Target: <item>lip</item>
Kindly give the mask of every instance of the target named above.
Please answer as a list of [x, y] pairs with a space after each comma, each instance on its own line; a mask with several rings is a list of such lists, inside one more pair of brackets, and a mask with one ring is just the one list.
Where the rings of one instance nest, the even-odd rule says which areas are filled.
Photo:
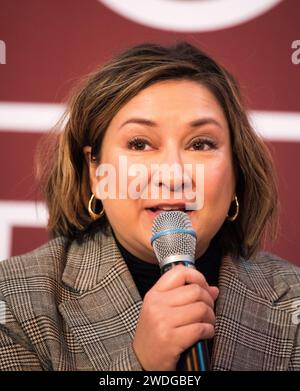
[[[147, 214], [150, 218], [152, 220], [154, 220], [160, 213], [165, 212], [169, 212], [167, 211], [162, 210], [152, 211], [151, 209], [147, 208], [145, 210]], [[186, 213], [187, 213], [189, 217], [193, 211], [191, 210], [183, 212]]]
[[185, 213], [190, 217], [193, 210], [186, 210], [187, 201], [181, 200], [173, 200], [175, 201], [167, 200], [169, 201], [161, 202], [157, 202], [155, 205], [154, 203], [146, 206], [145, 210], [152, 221], [153, 221], [155, 217], [157, 217], [160, 213], [165, 212], [169, 212], [166, 210], [162, 210], [164, 209], [154, 211], [151, 209], [164, 208], [162, 207], [171, 208], [175, 208], [169, 211], [172, 211], [177, 209], [185, 209], [185, 210], [180, 210]]
[[182, 201], [170, 202], [171, 201], [167, 202], [162, 202], [154, 204], [152, 204], [148, 206], [146, 206], [147, 210], [149, 208], [160, 208], [165, 207], [176, 208], [185, 209], [186, 207], [186, 202]]

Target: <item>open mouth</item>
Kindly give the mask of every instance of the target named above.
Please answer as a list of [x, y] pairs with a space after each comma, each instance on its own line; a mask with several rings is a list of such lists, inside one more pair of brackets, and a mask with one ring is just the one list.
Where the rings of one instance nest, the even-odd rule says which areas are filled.
[[181, 211], [186, 212], [188, 211], [184, 208], [147, 208], [150, 210], [155, 213], [155, 212], [159, 212], [174, 211]]
[[161, 213], [163, 212], [180, 211], [188, 214], [189, 215], [191, 214], [192, 210], [188, 210], [183, 207], [184, 208], [174, 208], [170, 209], [164, 208], [146, 208], [146, 210], [150, 216], [150, 217], [154, 218], [155, 217]]

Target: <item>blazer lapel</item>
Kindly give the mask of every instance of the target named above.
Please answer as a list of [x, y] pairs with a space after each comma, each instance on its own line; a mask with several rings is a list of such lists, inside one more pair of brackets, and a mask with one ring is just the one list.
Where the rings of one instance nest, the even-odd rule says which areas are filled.
[[296, 330], [292, 325], [291, 312], [278, 303], [278, 299], [284, 295], [289, 289], [288, 285], [282, 280], [274, 281], [271, 285], [259, 266], [253, 261], [234, 260], [227, 256], [222, 259], [219, 281], [220, 292], [216, 307], [216, 325], [212, 361], [212, 370], [286, 370], [288, 365], [293, 345], [293, 341]]
[[[63, 279], [73, 297], [64, 301], [58, 306], [63, 318], [91, 362], [91, 369], [106, 370], [114, 359], [121, 357], [124, 349], [132, 342], [142, 304], [142, 301], [126, 264], [119, 251], [112, 234], [106, 236], [100, 232], [92, 239], [79, 246], [73, 241], [69, 249]], [[290, 288], [281, 278], [270, 283], [259, 265], [252, 261], [235, 260], [227, 256], [222, 259], [219, 281], [220, 294], [216, 304], [216, 325], [211, 370], [286, 370], [290, 359], [296, 327], [292, 327], [292, 302], [290, 312], [279, 300]], [[272, 268], [267, 259], [267, 267]]]
[[63, 281], [74, 291], [74, 299], [62, 302], [59, 307], [61, 314], [87, 355], [94, 369], [99, 370], [107, 369], [112, 361], [121, 355], [124, 347], [132, 342], [137, 323], [142, 301], [126, 264], [120, 253], [112, 235], [106, 237], [100, 232], [93, 241], [90, 240], [80, 246], [72, 242], [63, 277]]

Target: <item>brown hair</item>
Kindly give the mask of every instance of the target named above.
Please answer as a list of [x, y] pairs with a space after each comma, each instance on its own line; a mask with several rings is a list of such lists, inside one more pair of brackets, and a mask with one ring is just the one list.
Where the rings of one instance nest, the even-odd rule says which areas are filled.
[[128, 49], [87, 77], [72, 95], [68, 105], [62, 132], [52, 131], [39, 150], [37, 164], [37, 174], [49, 211], [48, 231], [53, 238], [60, 235], [79, 240], [100, 230], [105, 232], [109, 224], [105, 215], [99, 221], [91, 221], [87, 207], [91, 193], [88, 168], [83, 153], [83, 146], [92, 145], [92, 154], [99, 163], [101, 154], [101, 143], [104, 133], [113, 117], [124, 104], [149, 85], [163, 80], [182, 79], [194, 80], [205, 86], [214, 94], [224, 111], [229, 125], [233, 160], [236, 177], [236, 193], [240, 206], [239, 217], [233, 222], [225, 221], [221, 229], [222, 235], [222, 253], [230, 253], [237, 256], [249, 257], [257, 251], [268, 233], [274, 240], [277, 230], [277, 216], [278, 198], [276, 177], [271, 155], [265, 144], [252, 128], [247, 117], [245, 107], [236, 81], [230, 73], [201, 50], [186, 42], [181, 42], [171, 46], [163, 46], [158, 44], [146, 43]]

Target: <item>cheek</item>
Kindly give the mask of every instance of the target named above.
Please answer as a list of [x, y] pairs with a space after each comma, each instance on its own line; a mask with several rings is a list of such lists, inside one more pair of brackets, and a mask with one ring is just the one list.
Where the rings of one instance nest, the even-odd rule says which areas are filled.
[[[111, 172], [115, 173], [109, 177], [115, 179], [113, 187], [116, 189], [116, 195], [121, 194], [129, 198], [128, 203], [126, 200], [122, 200], [122, 205], [130, 205], [133, 201], [135, 205], [137, 201], [131, 198], [135, 196], [135, 192], [140, 193], [147, 185], [149, 178], [150, 168], [150, 164], [142, 155], [139, 157], [130, 157], [120, 148], [107, 148], [106, 146], [105, 152], [102, 156], [101, 163], [110, 166]], [[106, 173], [97, 177], [98, 184], [108, 174]]]
[[[100, 166], [99, 165], [96, 180], [99, 185], [99, 182], [106, 178], [106, 182], [110, 184], [110, 189], [115, 189], [118, 195], [119, 176], [120, 178], [119, 167], [119, 158], [120, 154], [118, 154], [115, 148], [110, 148], [104, 145], [103, 148], [103, 152], [101, 156]], [[101, 165], [102, 169], [101, 172], [99, 169]], [[108, 190], [108, 187], [105, 188]], [[109, 198], [108, 201], [111, 201]], [[112, 201], [115, 201], [114, 198]]]
[[112, 216], [119, 216], [120, 219], [126, 219], [126, 217], [122, 217], [128, 215], [126, 214], [132, 215], [133, 212], [136, 207], [135, 202], [136, 204], [136, 200], [125, 199], [121, 199], [115, 198], [117, 199], [106, 199], [102, 201], [102, 202], [106, 212]]
[[136, 204], [133, 204], [137, 201], [127, 199], [123, 200], [119, 199], [111, 200], [113, 199], [107, 199], [103, 201], [103, 206], [108, 220], [111, 225], [116, 232], [131, 232], [136, 230], [136, 224], [134, 224], [138, 218], [138, 209]]
[[[120, 191], [128, 190], [128, 187], [133, 177], [127, 177], [127, 185], [125, 189], [119, 186], [120, 182], [120, 176], [123, 180], [126, 173], [121, 170], [125, 170], [125, 166], [120, 165], [120, 157], [122, 153], [118, 148], [111, 148], [107, 145], [102, 149], [106, 152], [102, 153], [101, 164], [105, 164], [111, 167], [111, 169], [116, 174], [111, 176], [111, 178], [114, 183], [111, 189], [114, 189], [115, 196], [109, 197], [102, 201], [108, 220], [116, 232], [130, 230], [133, 225], [128, 223], [129, 221], [133, 221], [137, 218], [138, 200], [130, 199], [127, 194], [125, 199], [123, 199], [118, 196]], [[104, 179], [107, 174], [97, 177], [97, 183]], [[128, 167], [130, 165], [131, 161], [127, 158]], [[108, 191], [108, 185], [105, 189]]]
[[227, 161], [222, 161], [209, 165], [205, 169], [205, 174], [204, 181], [205, 185], [204, 192], [204, 205], [220, 208], [227, 212], [228, 207], [230, 204], [234, 190], [234, 178], [233, 169], [231, 163]]

